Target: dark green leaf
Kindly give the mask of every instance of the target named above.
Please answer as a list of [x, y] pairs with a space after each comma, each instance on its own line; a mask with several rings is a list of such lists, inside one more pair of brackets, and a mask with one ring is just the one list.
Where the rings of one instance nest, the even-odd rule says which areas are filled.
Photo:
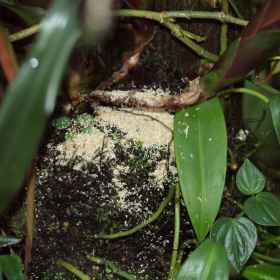
[[13, 244], [21, 242], [21, 239], [18, 239], [5, 236], [1, 235], [0, 236], [0, 248], [3, 247]]
[[275, 94], [269, 99], [269, 103], [272, 117], [273, 123], [277, 135], [279, 146], [280, 144], [280, 93], [276, 94]]
[[239, 272], [247, 261], [251, 255], [256, 245], [257, 239], [257, 233], [256, 229], [254, 225], [251, 221], [246, 218], [242, 217], [238, 217], [234, 219], [228, 218], [223, 218], [217, 221], [212, 227], [210, 233], [210, 238], [222, 245], [225, 249], [229, 260], [233, 267]]
[[236, 182], [238, 189], [243, 193], [247, 195], [256, 194], [262, 191], [265, 185], [265, 178], [264, 176], [258, 169], [254, 164], [252, 164], [248, 158], [246, 158], [243, 164], [240, 168], [237, 173]]
[[90, 115], [86, 113], [82, 114], [77, 117], [77, 123], [83, 127], [85, 127], [85, 128], [94, 124], [95, 120], [94, 120], [93, 116]]
[[[1, 105], [0, 114], [0, 213], [3, 212], [21, 187], [28, 166], [36, 152], [46, 125], [47, 119], [54, 107], [57, 90], [69, 56], [74, 45], [81, 33], [79, 26], [79, 7], [82, 1], [60, 0], [55, 0], [46, 18], [43, 22], [42, 30], [32, 48], [30, 52], [24, 60], [16, 78], [9, 88]], [[37, 67], [33, 69], [34, 65], [35, 60], [37, 60]]]
[[37, 24], [41, 21], [43, 17], [46, 13], [46, 11], [40, 8], [36, 7], [34, 7], [26, 6], [17, 1], [13, 0], [13, 1], [4, 0], [0, 0], [0, 5], [1, 5], [11, 10], [24, 20], [27, 25], [30, 26]]
[[196, 249], [184, 263], [181, 267], [177, 276], [176, 275], [176, 280], [204, 280], [210, 279], [229, 280], [229, 266], [227, 256], [225, 251], [223, 247], [219, 244], [210, 239], [207, 239]]
[[222, 198], [226, 169], [227, 136], [223, 112], [218, 98], [214, 98], [204, 103], [177, 112], [175, 116], [174, 130], [175, 152], [178, 171], [183, 198], [199, 241], [203, 241], [214, 221], [218, 212]]
[[24, 266], [18, 260], [11, 256], [0, 256], [0, 266], [5, 276], [8, 280], [24, 280], [25, 278], [24, 274], [22, 272]]
[[243, 272], [242, 273], [243, 276], [250, 280], [279, 280], [280, 278], [280, 266], [279, 266], [268, 264], [263, 263], [263, 264], [252, 265], [245, 268]]
[[70, 122], [67, 118], [63, 116], [63, 117], [58, 118], [53, 120], [51, 123], [55, 128], [59, 130], [63, 130], [67, 128], [70, 124]]
[[266, 226], [279, 226], [280, 224], [280, 204], [278, 199], [274, 194], [266, 192], [260, 192], [256, 197], [252, 197], [246, 200], [245, 204], [244, 205], [244, 209], [246, 214], [250, 219], [256, 223]]

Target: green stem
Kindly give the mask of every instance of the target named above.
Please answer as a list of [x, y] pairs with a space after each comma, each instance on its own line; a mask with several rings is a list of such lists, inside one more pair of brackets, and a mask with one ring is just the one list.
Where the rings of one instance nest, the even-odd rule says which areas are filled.
[[41, 29], [41, 24], [37, 24], [37, 25], [32, 26], [28, 28], [13, 34], [9, 35], [9, 38], [10, 42], [11, 42], [25, 38], [39, 32]]
[[233, 93], [244, 93], [249, 94], [255, 96], [260, 99], [266, 103], [270, 102], [269, 101], [267, 97], [256, 91], [245, 88], [230, 88], [232, 89], [227, 89], [223, 91], [222, 90], [222, 94]]
[[175, 224], [174, 237], [173, 250], [170, 268], [169, 274], [167, 278], [171, 280], [175, 278], [175, 270], [177, 257], [179, 245], [180, 227], [180, 187], [179, 183], [176, 184], [175, 199]]
[[248, 21], [236, 18], [228, 14], [226, 15], [222, 12], [215, 12], [193, 11], [175, 11], [157, 12], [153, 12], [141, 10], [136, 10], [124, 9], [122, 10], [114, 10], [113, 15], [117, 17], [138, 17], [142, 18], [151, 19], [163, 23], [166, 19], [179, 18], [188, 19], [190, 20], [194, 18], [207, 19], [212, 19], [217, 20], [221, 22], [226, 22], [235, 24], [243, 26], [247, 25]]
[[92, 261], [98, 264], [104, 264], [110, 267], [113, 271], [115, 273], [129, 280], [136, 280], [138, 279], [125, 272], [121, 270], [115, 265], [111, 262], [103, 258], [99, 258], [94, 256], [89, 255], [85, 256], [91, 261]]
[[130, 230], [109, 235], [100, 234], [90, 235], [85, 235], [86, 237], [90, 238], [113, 239], [125, 236], [130, 235], [134, 233], [142, 228], [155, 221], [160, 215], [163, 211], [166, 206], [171, 200], [174, 195], [176, 184], [172, 182], [167, 197], [162, 201], [157, 210], [149, 219], [142, 223], [136, 226]]
[[228, 197], [227, 200], [231, 202], [235, 205], [241, 210], [243, 211], [244, 209], [243, 205], [235, 200], [233, 200], [233, 199]]
[[280, 263], [280, 259], [278, 259], [267, 256], [264, 255], [256, 252], [253, 253], [254, 256], [270, 262]]
[[[227, 36], [228, 24], [227, 22], [223, 22], [221, 28], [220, 45], [220, 55], [222, 55], [227, 48]], [[222, 8], [222, 12], [226, 15], [229, 13], [228, 8], [228, 0], [223, 0]]]
[[181, 266], [182, 261], [184, 253], [184, 249], [191, 244], [196, 244], [198, 243], [196, 239], [188, 239], [184, 241], [180, 246], [180, 248], [178, 254], [175, 270], [174, 275], [176, 277], [178, 273]]
[[75, 275], [82, 280], [91, 280], [91, 278], [76, 268], [72, 265], [66, 262], [61, 259], [60, 258], [57, 262], [58, 264], [62, 266]]
[[198, 45], [190, 39], [188, 37], [184, 36], [184, 30], [177, 24], [171, 23], [170, 21], [166, 20], [160, 23], [170, 29], [173, 35], [180, 40], [186, 45], [194, 51], [199, 55], [203, 56], [203, 57], [211, 60], [214, 62], [218, 60], [218, 56], [207, 51], [203, 48]]
[[276, 237], [275, 237], [261, 242], [261, 245], [266, 245], [276, 241], [279, 242], [280, 240], [280, 236]]

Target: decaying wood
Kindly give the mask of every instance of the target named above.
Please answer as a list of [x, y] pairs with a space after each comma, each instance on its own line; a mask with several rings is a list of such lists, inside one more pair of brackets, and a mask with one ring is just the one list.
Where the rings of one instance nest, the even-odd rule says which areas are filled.
[[140, 107], [155, 108], [164, 108], [168, 109], [173, 110], [192, 104], [207, 97], [200, 91], [199, 86], [199, 78], [191, 81], [188, 90], [184, 91], [177, 95], [158, 96], [156, 95], [146, 94], [145, 92], [131, 91], [94, 91], [87, 95], [83, 96], [84, 99], [91, 102], [96, 100], [117, 103], [136, 105]]

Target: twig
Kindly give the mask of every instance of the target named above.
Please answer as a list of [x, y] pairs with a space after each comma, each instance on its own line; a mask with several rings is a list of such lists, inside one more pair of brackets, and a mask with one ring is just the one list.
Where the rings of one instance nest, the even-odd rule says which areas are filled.
[[9, 37], [8, 37], [10, 41], [11, 42], [23, 39], [27, 37], [37, 33], [41, 30], [42, 26], [41, 24], [36, 24], [38, 25], [34, 25], [28, 28], [13, 34], [9, 35]]
[[121, 10], [114, 10], [112, 15], [119, 17], [138, 17], [142, 18], [151, 19], [162, 23], [166, 20], [174, 18], [182, 18], [191, 20], [193, 18], [208, 19], [212, 19], [217, 20], [221, 22], [226, 22], [235, 24], [243, 26], [247, 25], [248, 21], [240, 19], [234, 17], [229, 14], [226, 15], [222, 12], [215, 12], [193, 11], [177, 11], [155, 12], [151, 12], [140, 10], [134, 10], [125, 9]]
[[90, 102], [96, 101], [105, 101], [107, 102], [118, 103], [136, 105], [141, 107], [154, 108], [164, 108], [174, 110], [194, 103], [207, 97], [200, 92], [199, 85], [199, 78], [198, 78], [190, 82], [190, 85], [187, 91], [185, 91], [178, 95], [172, 96], [164, 96], [158, 97], [154, 96], [147, 98], [142, 92], [130, 91], [94, 91], [87, 95], [84, 95], [82, 98]]
[[170, 201], [174, 195], [176, 185], [175, 183], [171, 183], [170, 187], [169, 192], [166, 198], [162, 201], [157, 210], [149, 219], [142, 223], [136, 226], [130, 230], [113, 234], [108, 235], [102, 234], [88, 235], [84, 235], [88, 238], [93, 238], [98, 239], [96, 238], [107, 239], [113, 239], [125, 236], [130, 235], [134, 233], [142, 228], [155, 221], [160, 215], [163, 211], [166, 206]]

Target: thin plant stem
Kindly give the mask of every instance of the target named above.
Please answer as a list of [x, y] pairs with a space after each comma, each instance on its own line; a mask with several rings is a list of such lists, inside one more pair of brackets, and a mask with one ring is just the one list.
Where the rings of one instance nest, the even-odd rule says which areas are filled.
[[121, 9], [123, 10], [114, 10], [113, 15], [117, 17], [138, 17], [142, 18], [151, 19], [162, 23], [166, 20], [173, 20], [173, 18], [181, 18], [190, 20], [194, 18], [206, 19], [210, 19], [217, 20], [221, 22], [226, 22], [243, 26], [247, 25], [248, 21], [240, 19], [234, 17], [229, 14], [226, 15], [222, 12], [215, 12], [193, 11], [172, 11], [158, 12], [154, 12], [139, 10]]
[[91, 278], [90, 277], [86, 275], [75, 267], [69, 263], [66, 262], [61, 259], [60, 258], [57, 262], [57, 264], [61, 265], [62, 266], [75, 275], [82, 280], [91, 280]]
[[235, 205], [241, 210], [243, 211], [244, 209], [243, 205], [235, 200], [233, 200], [233, 199], [228, 197], [227, 200], [231, 202]]
[[178, 254], [177, 259], [174, 275], [174, 277], [176, 277], [178, 273], [181, 266], [182, 261], [184, 253], [184, 249], [191, 244], [196, 244], [199, 242], [195, 239], [188, 239], [184, 241], [180, 246]]
[[264, 241], [263, 241], [259, 244], [264, 245], [265, 245], [275, 242], [275, 241], [279, 243], [280, 239], [280, 236], [276, 236], [278, 237], [274, 237], [270, 239], [268, 239]]
[[129, 280], [136, 280], [138, 279], [125, 272], [121, 270], [115, 265], [111, 262], [103, 258], [99, 258], [91, 255], [86, 255], [87, 259], [98, 264], [104, 264], [110, 267], [113, 271], [115, 273]]
[[205, 58], [209, 59], [214, 62], [218, 60], [218, 56], [207, 51], [203, 48], [201, 47], [186, 36], [184, 36], [184, 30], [177, 24], [175, 24], [167, 20], [161, 23], [162, 24], [171, 30], [172, 34], [180, 40], [186, 45], [194, 51], [199, 55], [204, 57]]
[[260, 93], [254, 90], [252, 90], [245, 88], [230, 88], [232, 89], [227, 89], [221, 92], [224, 94], [233, 93], [244, 93], [252, 95], [260, 99], [266, 103], [270, 102], [269, 101], [267, 97]]
[[270, 92], [268, 93], [274, 94], [278, 94], [279, 92], [278, 90], [274, 88], [267, 84], [259, 84], [258, 86], [261, 88], [265, 89], [265, 90]]
[[266, 261], [277, 263], [280, 263], [280, 259], [278, 259], [267, 256], [264, 255], [256, 252], [254, 252], [253, 255], [258, 258], [262, 259]]
[[27, 173], [26, 180], [27, 194], [26, 203], [27, 201], [26, 210], [27, 231], [26, 240], [25, 256], [24, 265], [24, 273], [26, 277], [27, 280], [28, 278], [28, 266], [32, 259], [31, 253], [33, 245], [34, 225], [34, 212], [35, 207], [34, 203], [35, 197], [36, 175], [36, 161], [34, 160], [30, 165]]
[[175, 278], [175, 274], [174, 276], [176, 264], [178, 251], [179, 246], [180, 226], [180, 187], [179, 183], [176, 184], [175, 197], [175, 222], [174, 237], [173, 250], [170, 268], [168, 279], [171, 280]]
[[27, 37], [37, 33], [41, 30], [42, 26], [41, 24], [37, 24], [30, 27], [16, 33], [9, 35], [8, 37], [10, 41], [11, 42], [23, 39]]
[[170, 187], [169, 192], [166, 198], [162, 201], [157, 210], [149, 219], [142, 223], [136, 226], [130, 230], [113, 234], [108, 235], [104, 234], [99, 234], [91, 235], [85, 234], [85, 237], [89, 238], [93, 238], [98, 239], [96, 238], [103, 239], [113, 239], [125, 236], [130, 235], [141, 229], [151, 223], [155, 221], [160, 215], [163, 211], [166, 206], [171, 200], [173, 198], [176, 186], [176, 184], [175, 183], [171, 183]]
[[[223, 22], [221, 26], [220, 46], [220, 55], [222, 55], [227, 48], [227, 36], [228, 24], [227, 22]], [[228, 14], [228, 0], [223, 0], [222, 8], [222, 12], [226, 15]]]
[[[191, 11], [174, 11], [164, 12], [160, 13], [147, 11], [137, 10], [124, 9], [122, 10], [114, 10], [113, 13], [114, 16], [123, 17], [137, 17], [151, 19], [157, 21], [161, 23], [166, 19], [170, 19], [175, 18], [186, 18], [190, 20], [193, 18], [210, 19], [217, 20], [221, 22], [226, 22], [235, 24], [243, 26], [247, 25], [248, 21], [236, 18], [228, 14], [226, 15], [221, 12], [213, 12]], [[41, 30], [43, 24], [38, 24], [33, 26], [32, 26], [16, 33], [9, 35], [10, 42], [20, 40], [37, 33]]]

